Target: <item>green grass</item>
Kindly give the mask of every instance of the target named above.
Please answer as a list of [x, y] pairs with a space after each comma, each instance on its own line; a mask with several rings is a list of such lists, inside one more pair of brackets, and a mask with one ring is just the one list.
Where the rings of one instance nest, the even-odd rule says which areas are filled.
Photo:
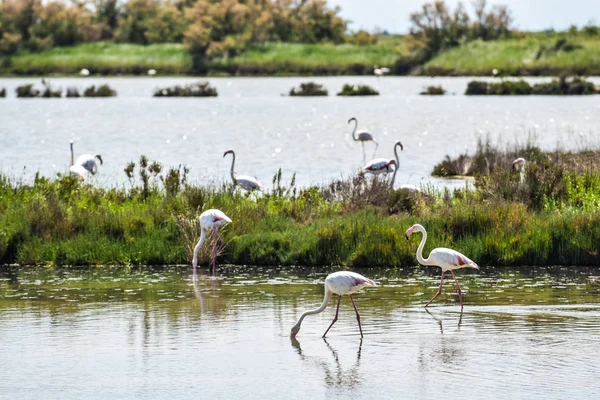
[[[479, 75], [491, 75], [494, 68], [504, 75], [554, 75], [565, 74], [600, 75], [600, 36], [593, 36], [554, 34], [528, 34], [523, 38], [517, 38], [486, 42], [482, 41], [475, 41], [442, 53], [425, 64], [425, 74], [449, 74], [478, 76]], [[566, 37], [569, 43], [582, 47], [569, 51], [554, 49], [560, 37]]]
[[11, 66], [5, 71], [17, 74], [42, 74], [46, 73], [77, 74], [81, 69], [86, 68], [92, 73], [111, 74], [115, 73], [132, 74], [146, 74], [148, 69], [154, 68], [165, 74], [181, 74], [189, 72], [191, 68], [191, 59], [182, 44], [157, 44], [145, 46], [130, 44], [117, 44], [105, 42], [91, 43], [70, 47], [58, 47], [39, 53], [22, 53], [11, 58]]
[[[222, 230], [227, 245], [219, 261], [244, 265], [277, 265], [336, 266], [393, 268], [414, 265], [415, 252], [420, 238], [405, 239], [404, 232], [414, 223], [422, 223], [430, 234], [425, 253], [436, 247], [454, 247], [482, 265], [598, 265], [600, 261], [600, 164], [596, 153], [545, 154], [530, 148], [524, 180], [505, 163], [498, 162], [490, 173], [476, 177], [476, 190], [429, 191], [413, 193], [401, 189], [394, 192], [385, 181], [360, 175], [322, 187], [312, 187], [300, 190], [291, 183], [289, 187], [281, 186], [281, 174], [274, 176], [272, 189], [261, 195], [246, 195], [227, 185], [209, 188], [186, 185], [186, 170], [164, 171], [156, 164], [145, 161], [143, 170], [131, 170], [132, 177], [139, 174], [142, 185], [125, 188], [99, 188], [83, 184], [73, 177], [37, 178], [31, 185], [0, 176], [0, 264], [87, 265], [157, 265], [190, 263], [192, 249], [199, 236], [197, 213], [210, 208], [222, 209], [234, 221]], [[210, 238], [200, 253], [201, 264], [208, 261], [212, 243]]]

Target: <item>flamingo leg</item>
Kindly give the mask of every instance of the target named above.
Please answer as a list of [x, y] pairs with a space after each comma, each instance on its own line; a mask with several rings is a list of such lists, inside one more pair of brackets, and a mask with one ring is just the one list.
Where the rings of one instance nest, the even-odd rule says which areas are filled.
[[376, 146], [374, 151], [373, 154], [372, 158], [375, 158], [375, 155], [378, 148], [378, 141], [377, 143], [374, 139], [373, 141], [372, 139], [373, 143], [375, 143]]
[[361, 141], [362, 148], [363, 152], [363, 163], [367, 162], [366, 161], [366, 155], [364, 145], [364, 141]]
[[360, 319], [360, 315], [358, 311], [354, 301], [352, 295], [349, 295], [350, 298], [354, 307], [355, 313], [356, 313], [357, 321], [358, 323], [361, 336], [361, 340], [363, 338], [363, 334]]
[[[216, 267], [216, 263], [217, 249], [216, 251], [217, 243], [217, 238], [215, 234], [214, 236], [213, 251], [213, 255], [211, 261], [211, 262], [213, 269], [213, 275], [215, 272]], [[216, 232], [216, 229], [213, 231]], [[209, 268], [210, 270], [210, 265]]]
[[462, 292], [459, 284], [453, 270], [451, 270], [452, 275], [456, 284], [458, 289], [458, 293], [460, 302], [461, 310], [462, 312], [463, 307]]
[[440, 286], [438, 291], [435, 295], [424, 307], [426, 307], [435, 299], [442, 293], [442, 289], [444, 277], [445, 272], [443, 270], [442, 273], [441, 277]]
[[338, 319], [339, 308], [341, 299], [341, 295], [338, 295], [338, 302], [337, 304], [336, 313], [332, 322], [323, 335], [322, 338], [325, 338], [326, 335], [330, 329], [333, 325]]

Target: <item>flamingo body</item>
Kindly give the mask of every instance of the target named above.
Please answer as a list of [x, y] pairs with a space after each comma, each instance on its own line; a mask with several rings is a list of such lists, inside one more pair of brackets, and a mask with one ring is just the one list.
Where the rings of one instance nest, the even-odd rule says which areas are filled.
[[455, 250], [447, 248], [434, 248], [427, 259], [423, 258], [422, 252], [427, 238], [427, 233], [424, 227], [419, 224], [415, 224], [405, 232], [407, 240], [412, 233], [417, 232], [421, 232], [423, 236], [416, 253], [417, 259], [420, 264], [427, 266], [437, 266], [442, 269], [442, 273], [439, 290], [436, 294], [425, 306], [426, 307], [436, 298], [441, 294], [444, 277], [445, 272], [450, 271], [458, 288], [458, 293], [460, 301], [461, 311], [463, 307], [462, 292], [455, 275], [454, 270], [467, 267], [479, 269], [479, 266], [473, 261], [463, 254]]
[[[198, 254], [199, 250], [206, 239], [207, 231], [212, 230], [215, 238], [213, 249], [213, 256], [209, 265], [213, 265], [213, 274], [216, 268], [216, 258], [220, 250], [224, 247], [225, 243], [222, 237], [218, 232], [218, 228], [232, 221], [225, 213], [217, 209], [210, 209], [202, 212], [199, 218], [201, 233], [200, 239], [194, 248], [193, 259], [192, 263], [194, 270], [197, 268], [198, 260]], [[217, 247], [218, 238], [221, 240], [221, 245]]]
[[96, 160], [97, 158], [100, 162], [101, 166], [103, 162], [101, 156], [102, 155], [82, 154], [75, 160], [75, 165], [80, 165], [86, 170], [94, 175], [98, 172], [98, 166]]
[[85, 181], [87, 177], [87, 171], [83, 166], [79, 165], [72, 165], [69, 167], [69, 171], [72, 176], [77, 176], [80, 180]]
[[237, 175], [234, 170], [235, 158], [236, 158], [235, 153], [232, 149], [226, 151], [223, 155], [224, 158], [228, 154], [232, 154], [232, 161], [230, 173], [234, 185], [238, 185], [242, 188], [248, 191], [260, 190], [261, 191], [263, 190], [263, 186], [256, 177], [254, 177], [247, 175]]
[[395, 168], [391, 166], [396, 164], [394, 159], [378, 158], [372, 160], [367, 164], [363, 167], [362, 171], [366, 173], [377, 174], [387, 173], [394, 172]]
[[367, 286], [377, 286], [373, 281], [357, 273], [349, 271], [338, 271], [327, 276], [324, 283], [325, 293], [323, 302], [319, 308], [305, 312], [300, 317], [297, 323], [291, 328], [291, 338], [294, 338], [300, 329], [303, 319], [308, 315], [317, 314], [321, 312], [326, 308], [331, 295], [338, 294], [338, 299], [335, 317], [323, 335], [324, 338], [329, 330], [337, 320], [340, 306], [341, 296], [347, 294], [350, 298], [353, 304], [357, 318], [361, 337], [363, 336], [360, 321], [360, 316], [353, 299], [352, 295]]

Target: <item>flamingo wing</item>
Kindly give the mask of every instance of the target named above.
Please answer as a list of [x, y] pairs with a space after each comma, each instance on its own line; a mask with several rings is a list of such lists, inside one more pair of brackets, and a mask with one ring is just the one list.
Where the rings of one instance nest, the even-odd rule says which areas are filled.
[[345, 294], [352, 294], [360, 290], [366, 286], [377, 286], [373, 281], [357, 273], [349, 271], [338, 271], [327, 276], [325, 283], [326, 288], [332, 292], [340, 295]]
[[97, 164], [95, 160], [93, 155], [89, 154], [83, 154], [79, 156], [75, 162], [76, 165], [80, 165], [88, 171], [93, 174], [96, 174], [97, 170]]
[[479, 266], [473, 261], [463, 254], [455, 250], [446, 248], [436, 248], [430, 252], [429, 259], [442, 268], [443, 272], [444, 271], [463, 268], [468, 267], [479, 269]]
[[216, 209], [210, 209], [203, 212], [200, 216], [200, 222], [201, 226], [207, 229], [211, 229], [212, 228], [221, 226], [232, 221], [225, 213], [220, 210]]
[[383, 158], [372, 159], [367, 165], [363, 167], [362, 171], [368, 173], [377, 173], [390, 172], [390, 168], [388, 168], [390, 164], [390, 160]]
[[258, 190], [262, 191], [263, 187], [261, 183], [254, 177], [253, 177], [246, 175], [239, 175], [241, 176], [236, 176], [236, 180], [239, 185], [244, 189], [250, 191], [254, 190]]

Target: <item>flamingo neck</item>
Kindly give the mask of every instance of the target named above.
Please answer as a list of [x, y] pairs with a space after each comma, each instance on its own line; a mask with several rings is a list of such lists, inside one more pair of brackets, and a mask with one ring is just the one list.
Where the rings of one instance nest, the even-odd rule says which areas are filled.
[[418, 262], [423, 265], [431, 265], [429, 261], [429, 258], [425, 259], [422, 254], [426, 240], [427, 240], [427, 232], [423, 229], [418, 229], [422, 234], [422, 238], [418, 248], [417, 250], [417, 254], [416, 254]]
[[393, 190], [395, 180], [399, 167], [399, 157], [397, 151], [398, 144], [397, 143], [394, 147], [394, 152], [396, 160], [396, 167], [393, 174], [391, 182], [391, 187]]
[[358, 140], [355, 135], [357, 128], [358, 123], [356, 119], [354, 119], [352, 120], [356, 123], [355, 124], [352, 134], [352, 137], [354, 141], [358, 141]]
[[192, 262], [194, 270], [197, 268], [198, 262], [198, 253], [200, 249], [206, 238], [206, 230], [203, 228], [201, 228], [201, 235], [199, 240], [194, 249], [193, 256], [193, 260]]
[[230, 171], [231, 177], [232, 180], [235, 185], [236, 182], [234, 169], [235, 159], [236, 157], [234, 152], [233, 151], [231, 152], [232, 156], [232, 162]]
[[73, 166], [74, 164], [74, 156], [73, 143], [70, 144], [71, 158], [71, 164], [69, 165]]
[[316, 309], [307, 311], [302, 314], [293, 329], [299, 330], [302, 322], [303, 320], [306, 316], [320, 313], [326, 308], [330, 298], [331, 294], [331, 293], [326, 287], [324, 298], [322, 303], [321, 306]]

